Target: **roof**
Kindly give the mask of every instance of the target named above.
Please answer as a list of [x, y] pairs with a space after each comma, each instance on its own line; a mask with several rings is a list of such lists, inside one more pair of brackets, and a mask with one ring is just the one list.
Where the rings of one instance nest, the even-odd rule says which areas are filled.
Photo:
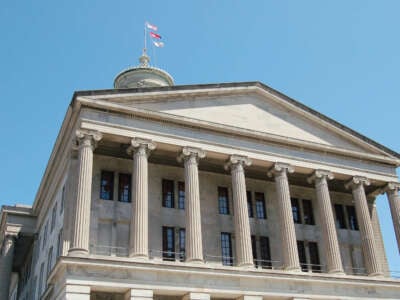
[[77, 91], [74, 93], [71, 105], [77, 97], [82, 96], [110, 95], [117, 94], [141, 93], [177, 91], [181, 91], [197, 89], [199, 90], [204, 89], [232, 88], [235, 87], [258, 87], [290, 103], [311, 114], [352, 135], [353, 135], [385, 152], [389, 153], [395, 157], [400, 159], [400, 153], [397, 152], [377, 142], [354, 130], [340, 123], [317, 111], [290, 97], [260, 82], [254, 81], [256, 82], [243, 82], [221, 83], [206, 84], [182, 85], [159, 87], [136, 88], [122, 89], [111, 89], [97, 90]]

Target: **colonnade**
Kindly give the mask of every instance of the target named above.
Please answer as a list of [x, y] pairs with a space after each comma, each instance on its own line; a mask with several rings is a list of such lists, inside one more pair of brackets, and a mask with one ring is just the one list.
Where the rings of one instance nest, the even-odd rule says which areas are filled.
[[[147, 259], [149, 253], [148, 240], [148, 166], [147, 158], [150, 152], [155, 149], [155, 144], [149, 140], [133, 139], [128, 150], [133, 158], [133, 169], [132, 184], [133, 196], [129, 256]], [[89, 229], [93, 155], [93, 150], [96, 143], [101, 137], [99, 133], [79, 131], [77, 135], [80, 143], [79, 152], [79, 159], [80, 163], [76, 212], [73, 224], [73, 234], [69, 255], [85, 255], [89, 253]], [[203, 263], [202, 238], [198, 170], [199, 160], [205, 157], [205, 152], [200, 149], [184, 147], [179, 158], [184, 165], [186, 199], [186, 261]], [[235, 210], [234, 221], [234, 226], [236, 238], [236, 265], [245, 267], [254, 265], [251, 248], [251, 237], [246, 196], [245, 168], [252, 164], [249, 158], [237, 155], [232, 155], [226, 164], [226, 169], [230, 169], [232, 178], [233, 202]], [[292, 213], [288, 175], [294, 171], [292, 166], [282, 163], [275, 163], [268, 173], [275, 181], [280, 224], [280, 233], [282, 244], [283, 269], [290, 271], [300, 271], [300, 266], [295, 229]], [[322, 246], [326, 254], [327, 273], [344, 274], [328, 185], [328, 181], [334, 178], [331, 172], [324, 170], [315, 170], [308, 180], [315, 185], [317, 208], [321, 217]], [[364, 187], [370, 183], [367, 179], [355, 176], [345, 186], [352, 190], [356, 212], [359, 223], [362, 247], [366, 261], [367, 273], [371, 276], [378, 276], [383, 274], [379, 261]], [[389, 183], [386, 190], [388, 196], [397, 238], [400, 246], [400, 199], [398, 192], [400, 185], [396, 183]]]

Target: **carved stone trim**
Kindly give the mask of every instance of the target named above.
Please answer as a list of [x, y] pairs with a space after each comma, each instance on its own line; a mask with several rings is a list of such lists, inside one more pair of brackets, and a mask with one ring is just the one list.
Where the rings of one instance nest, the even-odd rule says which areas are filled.
[[148, 156], [151, 150], [157, 149], [156, 148], [156, 143], [149, 139], [147, 139], [133, 138], [131, 141], [131, 145], [128, 147], [127, 152], [129, 155], [133, 155], [136, 151], [141, 152], [142, 152]]
[[242, 167], [250, 166], [252, 164], [252, 160], [249, 157], [245, 156], [237, 155], [233, 154], [235, 155], [231, 155], [229, 159], [227, 161], [224, 166], [224, 169], [227, 170], [232, 169], [240, 165]]
[[286, 170], [287, 173], [294, 173], [295, 168], [291, 165], [286, 163], [276, 162], [268, 171], [267, 173], [268, 177], [273, 177], [274, 175], [274, 174], [283, 172]]
[[80, 148], [81, 147], [91, 147], [93, 151], [97, 146], [97, 144], [102, 138], [102, 133], [95, 131], [81, 129], [77, 129], [75, 133], [76, 137], [77, 146]]
[[183, 146], [182, 151], [178, 157], [177, 156], [177, 161], [181, 163], [182, 162], [193, 157], [197, 160], [195, 161], [198, 162], [200, 158], [201, 159], [206, 157], [206, 153], [203, 149], [191, 147], [184, 147]]
[[360, 176], [354, 176], [345, 184], [345, 188], [347, 189], [354, 188], [352, 187], [360, 185], [369, 186], [370, 184], [370, 182], [368, 178]]

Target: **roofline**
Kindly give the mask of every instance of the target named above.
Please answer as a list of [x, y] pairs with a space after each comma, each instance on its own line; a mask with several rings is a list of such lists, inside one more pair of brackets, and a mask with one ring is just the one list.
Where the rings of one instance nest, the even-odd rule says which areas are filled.
[[88, 90], [74, 92], [72, 100], [70, 104], [72, 106], [78, 96], [92, 96], [120, 94], [141, 93], [176, 91], [180, 91], [196, 89], [213, 89], [222, 88], [245, 87], [258, 87], [265, 90], [273, 95], [281, 98], [293, 105], [315, 116], [348, 133], [357, 137], [363, 141], [370, 144], [387, 153], [399, 159], [400, 159], [400, 153], [397, 152], [377, 142], [354, 130], [340, 123], [317, 111], [290, 97], [258, 81], [253, 81], [249, 82], [240, 82], [220, 83], [204, 84], [182, 85], [159, 87], [136, 88], [118, 89]]

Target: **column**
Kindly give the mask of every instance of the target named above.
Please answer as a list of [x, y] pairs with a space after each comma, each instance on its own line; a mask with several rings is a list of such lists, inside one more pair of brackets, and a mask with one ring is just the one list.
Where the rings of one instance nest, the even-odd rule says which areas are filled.
[[103, 136], [98, 132], [81, 130], [77, 130], [76, 135], [79, 146], [79, 168], [76, 203], [72, 234], [72, 242], [69, 251], [69, 255], [78, 256], [87, 255], [89, 251], [90, 215], [91, 203], [92, 178], [93, 160], [93, 151], [97, 143]]
[[15, 238], [13, 235], [6, 235], [3, 241], [3, 244], [0, 253], [0, 299], [9, 299], [9, 291], [11, 280], [12, 270], [13, 258], [14, 256]]
[[90, 286], [78, 285], [70, 284], [66, 284], [63, 291], [60, 298], [59, 296], [57, 299], [68, 300], [90, 300]]
[[394, 182], [392, 183], [388, 183], [388, 184], [385, 189], [389, 203], [392, 219], [395, 233], [399, 251], [400, 253], [400, 197], [399, 195], [400, 183]]
[[202, 234], [201, 225], [201, 220], [200, 197], [199, 186], [198, 165], [199, 159], [205, 157], [205, 151], [199, 149], [184, 147], [178, 161], [184, 161], [185, 175], [185, 199], [186, 221], [186, 233], [185, 242], [186, 262], [203, 262]]
[[196, 293], [190, 292], [192, 293], [188, 293], [181, 299], [184, 300], [210, 300], [210, 294], [204, 293]]
[[293, 218], [290, 194], [287, 173], [293, 173], [294, 171], [293, 167], [287, 164], [281, 163], [275, 163], [268, 173], [269, 178], [270, 177], [274, 176], [275, 180], [279, 214], [281, 237], [282, 246], [283, 266], [284, 270], [293, 271], [300, 271], [300, 267], [294, 223]]
[[371, 184], [367, 178], [355, 176], [346, 184], [346, 188], [352, 188], [352, 191], [355, 204], [355, 208], [359, 226], [363, 251], [364, 255], [367, 272], [369, 276], [379, 276], [383, 275], [379, 261], [376, 249], [373, 230], [366, 197], [364, 186]]
[[253, 260], [251, 238], [247, 204], [247, 199], [244, 166], [251, 166], [251, 160], [247, 157], [232, 155], [225, 166], [226, 169], [230, 168], [232, 179], [233, 200], [234, 210], [234, 223], [235, 233], [236, 255], [237, 258], [236, 263], [237, 266], [253, 266]]
[[320, 217], [323, 246], [324, 252], [326, 256], [327, 268], [327, 273], [333, 273], [344, 274], [343, 269], [335, 224], [329, 192], [327, 180], [333, 179], [333, 176], [331, 172], [323, 170], [316, 170], [311, 177], [307, 178], [309, 183], [314, 182], [315, 185], [318, 207]]
[[145, 290], [131, 289], [127, 292], [125, 293], [124, 300], [152, 300], [153, 298], [153, 290]]
[[132, 208], [130, 234], [130, 246], [129, 253], [130, 257], [148, 258], [148, 177], [148, 158], [150, 151], [155, 149], [155, 144], [149, 140], [138, 139], [136, 138], [131, 140], [131, 145], [127, 152], [133, 155], [133, 165], [132, 188]]

